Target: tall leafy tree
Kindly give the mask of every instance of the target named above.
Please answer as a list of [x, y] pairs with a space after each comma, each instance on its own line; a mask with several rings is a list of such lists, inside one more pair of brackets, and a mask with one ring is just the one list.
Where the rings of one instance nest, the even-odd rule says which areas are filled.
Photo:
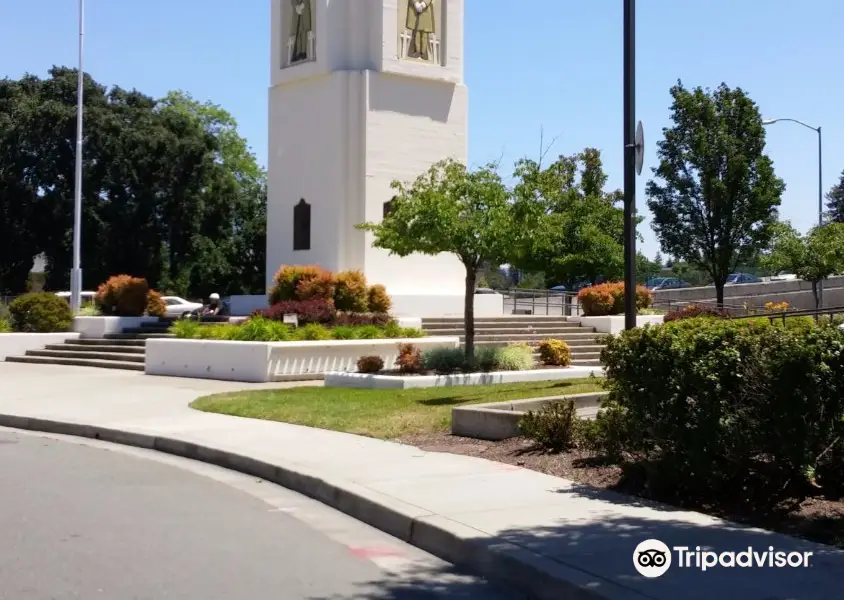
[[831, 221], [839, 223], [844, 223], [844, 171], [842, 171], [838, 183], [830, 189], [826, 196], [828, 213], [828, 216]]
[[617, 205], [623, 194], [618, 190], [608, 192], [604, 190], [607, 179], [598, 149], [587, 148], [579, 154], [560, 157], [553, 163], [543, 168], [538, 161], [527, 159], [517, 162], [515, 176], [519, 180], [514, 190], [514, 212], [518, 225], [513, 235], [513, 245], [516, 250], [514, 262], [520, 269], [545, 272], [549, 285], [574, 285], [584, 282], [595, 282], [602, 278], [608, 280], [621, 278], [623, 271], [623, 210]]
[[723, 305], [725, 284], [728, 276], [738, 264], [749, 259], [769, 243], [785, 185], [775, 174], [772, 162], [765, 152], [765, 131], [758, 108], [741, 88], [729, 88], [725, 83], [713, 91], [700, 88], [688, 89], [680, 82], [670, 90], [673, 101], [671, 109], [672, 126], [664, 129], [664, 139], [658, 143], [659, 166], [653, 170], [656, 179], [647, 182], [648, 205], [654, 216], [652, 223], [663, 251], [709, 273], [716, 288], [717, 301]]
[[816, 308], [820, 307], [818, 287], [822, 281], [833, 275], [844, 272], [844, 223], [833, 222], [812, 229], [807, 235], [802, 236], [788, 223], [778, 223], [775, 228], [770, 252], [762, 256], [760, 261], [764, 267], [774, 273], [786, 272], [795, 274], [801, 279], [811, 282]]
[[509, 193], [492, 165], [471, 172], [463, 165], [452, 160], [445, 160], [434, 165], [411, 183], [393, 182], [393, 188], [396, 193], [392, 210], [380, 223], [363, 223], [358, 228], [374, 233], [374, 247], [388, 249], [393, 255], [406, 256], [415, 253], [433, 255], [448, 253], [456, 255], [466, 268], [464, 309], [465, 349], [467, 361], [474, 359], [474, 295], [478, 270], [486, 263], [499, 264], [507, 260], [514, 229], [509, 201]]
[[0, 295], [15, 295], [26, 291], [26, 283], [35, 255], [40, 252], [39, 232], [36, 222], [40, 207], [39, 184], [36, 167], [41, 158], [38, 147], [28, 135], [34, 117], [30, 78], [19, 82], [6, 79], [0, 81]]

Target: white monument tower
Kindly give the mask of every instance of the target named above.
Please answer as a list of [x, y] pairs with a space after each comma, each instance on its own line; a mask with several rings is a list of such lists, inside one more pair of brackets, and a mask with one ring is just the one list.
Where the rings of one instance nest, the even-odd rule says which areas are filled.
[[431, 316], [462, 315], [465, 270], [453, 255], [396, 257], [372, 246], [372, 235], [355, 229], [357, 223], [382, 220], [393, 194], [390, 185], [393, 180], [411, 181], [438, 160], [448, 157], [467, 161], [468, 104], [463, 61], [464, 0], [272, 0], [271, 86], [269, 92], [269, 163], [267, 245], [267, 283], [281, 264], [316, 264], [331, 270], [362, 269], [371, 284], [383, 283], [392, 297], [396, 315]]

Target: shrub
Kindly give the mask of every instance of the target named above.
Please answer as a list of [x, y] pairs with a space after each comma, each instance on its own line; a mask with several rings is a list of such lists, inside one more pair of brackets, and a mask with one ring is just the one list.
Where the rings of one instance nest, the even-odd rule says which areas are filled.
[[368, 311], [375, 313], [388, 313], [392, 307], [392, 302], [384, 286], [379, 284], [371, 286], [368, 290]]
[[425, 337], [425, 331], [421, 329], [415, 328], [402, 328], [399, 337], [408, 338], [412, 339]]
[[146, 309], [145, 311], [148, 316], [162, 317], [166, 315], [166, 305], [160, 293], [154, 290], [149, 290], [147, 296]]
[[745, 504], [758, 510], [770, 510], [814, 492], [810, 474], [830, 469], [831, 453], [826, 453], [844, 434], [844, 331], [831, 327], [791, 328], [750, 320], [697, 319], [678, 320], [661, 327], [629, 330], [611, 339], [602, 354], [609, 397], [605, 407], [614, 412], [626, 451], [639, 465], [646, 492], [662, 500], [700, 505], [709, 502]]
[[333, 322], [336, 326], [359, 326], [368, 325], [385, 326], [395, 321], [388, 313], [357, 313], [339, 312]]
[[77, 312], [77, 316], [102, 316], [101, 310], [93, 303], [88, 303], [81, 305], [79, 311]]
[[178, 320], [171, 325], [168, 332], [172, 334], [177, 338], [184, 339], [195, 339], [199, 337], [198, 332], [198, 328], [203, 327], [198, 321], [192, 320]]
[[363, 313], [369, 310], [368, 288], [365, 276], [360, 270], [346, 271], [338, 273], [335, 278], [336, 286], [334, 297], [334, 302], [337, 309], [354, 313]]
[[664, 322], [669, 322], [677, 320], [701, 317], [720, 318], [730, 318], [730, 314], [728, 310], [722, 308], [704, 305], [689, 304], [682, 308], [668, 313], [664, 318]]
[[328, 324], [335, 322], [337, 314], [333, 304], [323, 299], [318, 298], [307, 300], [291, 300], [278, 302], [266, 309], [260, 310], [257, 314], [269, 320], [282, 321], [285, 314], [296, 314], [300, 325], [306, 325], [311, 323]]
[[533, 369], [535, 365], [532, 348], [526, 345], [514, 344], [503, 348], [499, 348], [495, 358], [495, 369], [505, 371], [521, 371]]
[[293, 338], [297, 340], [306, 341], [312, 341], [329, 340], [333, 338], [331, 331], [319, 324], [315, 323], [313, 323], [293, 329]]
[[440, 347], [428, 350], [423, 353], [423, 365], [426, 370], [431, 370], [438, 374], [452, 374], [464, 368], [465, 364], [465, 357], [464, 352], [461, 348], [449, 347]]
[[501, 348], [488, 346], [476, 346], [474, 356], [474, 360], [473, 369], [477, 369], [483, 372], [489, 372], [497, 369], [499, 352]]
[[423, 362], [422, 351], [412, 344], [399, 344], [398, 348], [399, 353], [395, 363], [401, 373], [406, 374], [413, 374], [418, 373], [422, 370]]
[[1, 302], [0, 303], [0, 320], [8, 320], [10, 317], [10, 313], [8, 307], [5, 303]]
[[789, 303], [785, 301], [781, 302], [769, 302], [771, 301], [765, 303], [764, 307], [767, 312], [778, 313], [787, 311], [789, 308]]
[[133, 277], [128, 275], [119, 275], [111, 277], [104, 283], [99, 286], [94, 299], [96, 305], [104, 315], [123, 316], [142, 316], [147, 308], [147, 299], [149, 288], [146, 279]]
[[347, 340], [358, 339], [358, 335], [356, 327], [346, 326], [340, 326], [331, 329], [332, 338], [336, 340]]
[[26, 294], [17, 298], [9, 304], [10, 322], [11, 327], [15, 332], [38, 333], [62, 332], [70, 330], [73, 322], [73, 316], [68, 302], [52, 293], [46, 292], [36, 292]]
[[[600, 316], [622, 314], [624, 310], [624, 283], [613, 282], [583, 288], [578, 294], [578, 300], [582, 308], [584, 316]], [[653, 304], [654, 294], [644, 286], [636, 286], [636, 303], [637, 309], [647, 309]]]
[[371, 374], [380, 372], [384, 367], [384, 362], [382, 358], [378, 356], [364, 356], [358, 359], [357, 364], [358, 371], [361, 373]]
[[544, 449], [551, 452], [560, 452], [573, 448], [578, 421], [574, 400], [569, 399], [556, 402], [550, 402], [535, 412], [531, 411], [527, 412], [519, 422], [519, 429], [523, 436], [531, 440]]
[[367, 325], [356, 328], [357, 334], [357, 339], [383, 339], [386, 337], [383, 329], [377, 326], [371, 325]]
[[308, 300], [319, 299], [333, 305], [336, 287], [335, 280], [333, 274], [327, 271], [323, 271], [313, 276], [301, 279], [296, 286], [296, 297], [300, 300]]
[[[288, 265], [280, 268], [273, 277], [274, 284], [269, 292], [269, 303], [273, 305], [282, 301], [309, 299], [317, 297], [333, 301], [333, 287], [328, 282], [333, 280], [331, 273], [320, 267], [312, 265], [308, 266]], [[301, 290], [309, 295], [302, 297], [299, 293], [301, 284], [310, 280], [317, 280], [322, 283], [305, 283]], [[327, 292], [326, 287], [331, 288], [331, 294], [323, 296], [315, 295], [321, 292]]]
[[569, 366], [572, 361], [570, 346], [563, 340], [549, 339], [541, 342], [538, 347], [541, 361], [546, 365], [553, 366]]

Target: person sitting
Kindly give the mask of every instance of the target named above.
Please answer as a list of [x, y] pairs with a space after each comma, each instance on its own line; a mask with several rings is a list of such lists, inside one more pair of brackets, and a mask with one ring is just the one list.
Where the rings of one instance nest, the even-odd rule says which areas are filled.
[[201, 315], [202, 317], [211, 316], [218, 316], [222, 307], [219, 294], [213, 292], [209, 297], [209, 304], [203, 308]]

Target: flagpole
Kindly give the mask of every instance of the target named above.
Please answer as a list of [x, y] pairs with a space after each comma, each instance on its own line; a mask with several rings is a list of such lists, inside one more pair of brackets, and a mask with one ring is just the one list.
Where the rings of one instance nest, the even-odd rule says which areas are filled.
[[83, 128], [84, 75], [83, 66], [84, 40], [84, 0], [79, 0], [79, 16], [78, 65], [77, 120], [75, 180], [73, 237], [73, 264], [71, 272], [71, 309], [75, 315], [79, 310], [81, 303], [82, 280], [81, 257], [81, 218], [82, 214]]

